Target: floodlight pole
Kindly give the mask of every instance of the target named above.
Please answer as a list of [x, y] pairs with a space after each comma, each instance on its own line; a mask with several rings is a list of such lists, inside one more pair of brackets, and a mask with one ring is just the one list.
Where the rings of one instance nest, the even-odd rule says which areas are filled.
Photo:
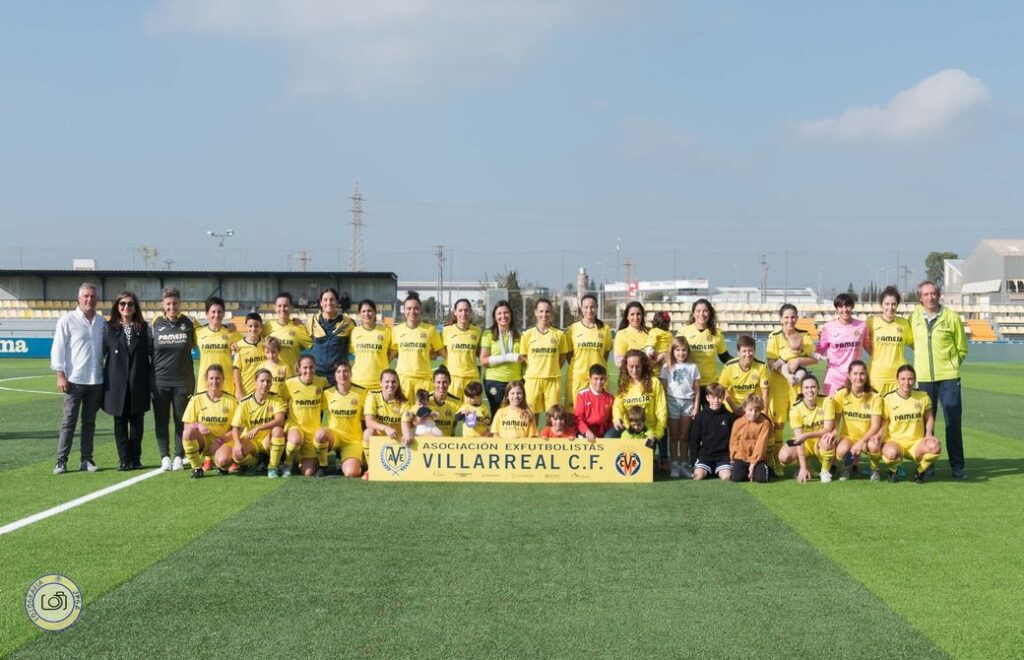
[[222, 271], [225, 267], [225, 243], [227, 238], [232, 238], [235, 234], [234, 229], [228, 229], [220, 233], [210, 230], [206, 231], [208, 235], [218, 240], [218, 244], [220, 251], [220, 265]]

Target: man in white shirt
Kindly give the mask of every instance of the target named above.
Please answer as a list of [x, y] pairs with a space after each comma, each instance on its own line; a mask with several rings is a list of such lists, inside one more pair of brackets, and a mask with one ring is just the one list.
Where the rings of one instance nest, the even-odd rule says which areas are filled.
[[93, 451], [96, 415], [103, 402], [103, 343], [106, 321], [96, 310], [98, 299], [97, 289], [93, 284], [83, 283], [78, 290], [78, 308], [58, 320], [51, 352], [51, 367], [56, 373], [58, 389], [64, 393], [63, 417], [58, 444], [54, 474], [65, 474], [80, 411], [82, 424], [80, 446], [80, 470], [94, 472], [98, 470], [93, 460]]

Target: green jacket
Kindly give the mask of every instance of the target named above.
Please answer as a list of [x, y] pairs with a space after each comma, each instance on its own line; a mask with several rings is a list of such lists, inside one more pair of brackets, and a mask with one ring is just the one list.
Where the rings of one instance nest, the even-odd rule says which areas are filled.
[[918, 305], [909, 319], [914, 339], [914, 366], [919, 382], [932, 382], [959, 378], [959, 368], [966, 358], [968, 351], [967, 337], [962, 320], [958, 314], [946, 306], [942, 306], [930, 330], [926, 321], [923, 307]]

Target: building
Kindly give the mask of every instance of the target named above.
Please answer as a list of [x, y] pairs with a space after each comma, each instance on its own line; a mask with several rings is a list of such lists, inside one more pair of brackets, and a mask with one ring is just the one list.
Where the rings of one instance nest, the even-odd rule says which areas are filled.
[[987, 239], [979, 242], [969, 256], [962, 260], [946, 260], [944, 271], [946, 276], [944, 298], [950, 302], [979, 305], [1024, 302], [1024, 238], [1018, 239]]

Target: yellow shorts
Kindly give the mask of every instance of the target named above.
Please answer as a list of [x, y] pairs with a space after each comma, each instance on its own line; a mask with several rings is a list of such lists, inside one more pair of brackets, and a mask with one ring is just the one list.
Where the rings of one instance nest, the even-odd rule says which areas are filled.
[[352, 381], [357, 385], [364, 388], [368, 392], [381, 392], [381, 387], [379, 378], [373, 381], [368, 382]]
[[566, 393], [565, 400], [565, 407], [567, 411], [572, 412], [574, 408], [575, 400], [576, 396], [580, 391], [589, 387], [589, 377], [588, 379], [580, 380], [570, 379], [569, 389]]
[[350, 459], [357, 459], [361, 463], [363, 460], [363, 447], [361, 442], [351, 442], [335, 443], [333, 449], [340, 452], [340, 462], [343, 463]]
[[916, 440], [908, 441], [894, 440], [890, 439], [885, 442], [892, 442], [900, 447], [902, 451], [902, 456], [904, 460], [916, 461], [915, 455], [920, 444], [924, 438]]
[[333, 441], [331, 448], [332, 451], [339, 451], [343, 450], [344, 445], [354, 445], [362, 448], [362, 435], [361, 433], [354, 437], [349, 437], [334, 429], [330, 429], [332, 435]]
[[878, 383], [872, 382], [872, 385], [881, 397], [884, 397], [890, 393], [898, 389], [898, 385], [896, 381], [890, 381], [888, 382], [884, 382]]
[[449, 394], [454, 396], [460, 399], [464, 398], [465, 387], [470, 383], [476, 381], [482, 383], [480, 376], [470, 376], [466, 377], [452, 376], [450, 386], [448, 390]]
[[526, 404], [538, 415], [545, 413], [549, 407], [560, 403], [561, 385], [559, 378], [532, 378], [525, 381]]
[[418, 378], [411, 376], [400, 375], [399, 379], [401, 384], [401, 389], [407, 400], [411, 401], [415, 401], [415, 394], [418, 389], [423, 389], [429, 393], [433, 393], [433, 384], [431, 378]]

